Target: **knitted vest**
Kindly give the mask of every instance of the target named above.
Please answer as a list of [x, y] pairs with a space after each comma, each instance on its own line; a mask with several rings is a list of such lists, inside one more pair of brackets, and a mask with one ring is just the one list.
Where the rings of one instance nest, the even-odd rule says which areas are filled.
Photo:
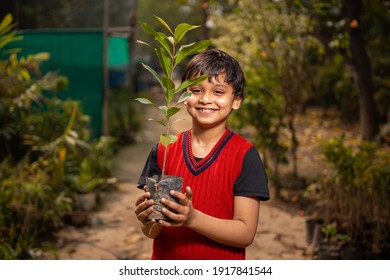
[[[244, 156], [252, 144], [240, 136], [227, 129], [224, 134], [214, 147], [207, 157], [196, 163], [191, 147], [191, 130], [178, 134], [178, 140], [169, 146], [166, 163], [166, 174], [184, 177], [183, 192], [186, 186], [191, 186], [193, 193], [192, 202], [195, 209], [217, 218], [226, 219], [233, 219], [234, 199], [233, 186], [241, 171]], [[216, 242], [186, 227], [166, 227], [160, 236], [154, 240], [152, 259], [181, 259], [185, 260], [194, 259], [245, 259], [245, 248], [233, 247]], [[157, 159], [161, 169], [163, 158], [165, 148], [159, 143]]]

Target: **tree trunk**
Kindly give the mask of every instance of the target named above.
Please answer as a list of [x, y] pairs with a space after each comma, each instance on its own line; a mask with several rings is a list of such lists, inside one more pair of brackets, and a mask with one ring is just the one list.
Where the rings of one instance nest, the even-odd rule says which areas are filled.
[[202, 40], [208, 40], [209, 38], [209, 29], [207, 26], [208, 17], [209, 11], [209, 0], [203, 0], [201, 4], [202, 14]]
[[379, 131], [378, 114], [373, 96], [374, 90], [373, 86], [370, 59], [367, 53], [364, 40], [361, 33], [360, 24], [360, 20], [362, 1], [360, 0], [345, 0], [345, 6], [347, 11], [349, 22], [349, 26], [348, 30], [350, 41], [350, 49], [352, 56], [352, 61], [356, 74], [355, 80], [358, 88], [359, 96], [360, 115], [361, 135], [363, 140], [373, 140]]

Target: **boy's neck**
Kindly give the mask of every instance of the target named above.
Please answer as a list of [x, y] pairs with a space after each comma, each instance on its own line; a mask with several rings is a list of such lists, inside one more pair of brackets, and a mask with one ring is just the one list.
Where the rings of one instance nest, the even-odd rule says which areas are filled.
[[206, 157], [226, 131], [226, 127], [221, 127], [219, 128], [207, 129], [193, 128], [191, 132], [192, 151], [194, 156], [197, 157], [202, 158]]
[[207, 142], [205, 143], [213, 142], [213, 140], [214, 140], [218, 141], [222, 136], [225, 132], [227, 128], [224, 126], [215, 127], [211, 129], [207, 128], [202, 128], [194, 126], [193, 125], [191, 133], [192, 137], [192, 140], [195, 140], [201, 143], [202, 142]]

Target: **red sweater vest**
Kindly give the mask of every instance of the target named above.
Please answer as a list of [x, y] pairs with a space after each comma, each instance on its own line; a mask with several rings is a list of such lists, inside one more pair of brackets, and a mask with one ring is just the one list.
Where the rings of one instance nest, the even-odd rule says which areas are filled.
[[[169, 146], [166, 163], [166, 174], [180, 176], [184, 178], [183, 193], [186, 186], [190, 186], [193, 192], [193, 196], [192, 200], [194, 208], [206, 214], [223, 219], [232, 219], [234, 206], [234, 196], [233, 189], [234, 183], [240, 174], [244, 157], [249, 148], [254, 146], [243, 138], [227, 129], [225, 133], [221, 138], [207, 157], [197, 163], [193, 156], [191, 146], [191, 130], [178, 135], [178, 140]], [[154, 240], [152, 259], [181, 259], [185, 260], [194, 259], [245, 259], [245, 248], [234, 247], [218, 243], [190, 229], [183, 227], [176, 228], [166, 227], [160, 236]], [[163, 160], [163, 156], [165, 148], [159, 143], [158, 152], [158, 163], [161, 169]]]

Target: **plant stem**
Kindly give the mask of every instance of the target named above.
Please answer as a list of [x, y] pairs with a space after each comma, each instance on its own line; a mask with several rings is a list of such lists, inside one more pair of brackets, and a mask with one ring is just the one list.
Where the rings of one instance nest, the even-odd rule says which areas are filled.
[[[175, 47], [177, 45], [173, 44], [172, 47], [171, 66], [172, 72], [171, 70], [170, 77], [168, 77], [172, 80], [174, 68]], [[166, 160], [169, 144], [165, 147], [165, 148], [163, 160], [162, 173], [162, 178], [165, 174], [165, 170]], [[170, 135], [170, 117], [167, 116], [166, 135]], [[171, 106], [169, 102], [168, 107], [169, 109]]]
[[[165, 147], [163, 160], [162, 173], [162, 178], [165, 174], [165, 171], [166, 159], [169, 146], [169, 144]], [[168, 119], [166, 127], [166, 134], [169, 135], [170, 129], [170, 124], [169, 119]]]

